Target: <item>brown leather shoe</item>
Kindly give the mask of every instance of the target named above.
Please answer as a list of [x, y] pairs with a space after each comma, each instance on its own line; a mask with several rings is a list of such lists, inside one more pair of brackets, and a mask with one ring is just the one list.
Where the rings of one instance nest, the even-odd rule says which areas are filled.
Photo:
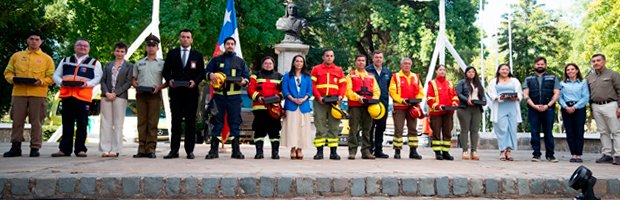
[[86, 152], [82, 151], [81, 151], [77, 153], [76, 152], [76, 157], [87, 157], [87, 156]]
[[302, 150], [301, 148], [297, 148], [296, 151], [296, 156], [297, 154], [296, 158], [300, 160], [303, 160], [303, 155]]
[[54, 157], [69, 157], [70, 155], [71, 154], [66, 154], [61, 151], [59, 151], [57, 152], [52, 154], [51, 156]]
[[362, 159], [369, 159], [374, 160], [375, 158], [375, 156], [369, 153], [370, 154], [362, 155]]
[[290, 151], [290, 156], [291, 160], [293, 160], [297, 159], [297, 157], [296, 148], [294, 147], [292, 147]]

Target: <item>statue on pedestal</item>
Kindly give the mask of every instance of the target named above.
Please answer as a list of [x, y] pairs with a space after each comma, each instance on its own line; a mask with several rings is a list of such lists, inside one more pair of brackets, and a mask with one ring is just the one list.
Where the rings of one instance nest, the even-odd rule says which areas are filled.
[[292, 0], [288, 0], [286, 5], [287, 5], [285, 14], [282, 18], [281, 16], [276, 23], [276, 29], [285, 32], [285, 36], [281, 43], [303, 43], [300, 39], [300, 34], [301, 30], [307, 26], [306, 19], [302, 18], [303, 17], [298, 16], [298, 8], [296, 4]]

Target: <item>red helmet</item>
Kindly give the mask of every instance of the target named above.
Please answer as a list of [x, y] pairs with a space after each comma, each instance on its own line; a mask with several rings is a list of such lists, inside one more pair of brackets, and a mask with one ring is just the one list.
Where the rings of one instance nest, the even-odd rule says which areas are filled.
[[408, 113], [412, 118], [416, 118], [420, 119], [424, 118], [424, 115], [420, 107], [418, 106], [412, 106], [408, 109]]
[[279, 119], [285, 115], [285, 112], [279, 104], [280, 103], [275, 103], [277, 104], [270, 104], [267, 106], [270, 116], [276, 119]]

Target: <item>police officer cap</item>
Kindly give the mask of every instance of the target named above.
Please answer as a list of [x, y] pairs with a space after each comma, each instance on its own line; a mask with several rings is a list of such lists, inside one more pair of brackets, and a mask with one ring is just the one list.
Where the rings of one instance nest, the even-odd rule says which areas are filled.
[[155, 36], [151, 34], [150, 35], [146, 37], [145, 41], [147, 45], [158, 45], [160, 42], [159, 38], [158, 38]]

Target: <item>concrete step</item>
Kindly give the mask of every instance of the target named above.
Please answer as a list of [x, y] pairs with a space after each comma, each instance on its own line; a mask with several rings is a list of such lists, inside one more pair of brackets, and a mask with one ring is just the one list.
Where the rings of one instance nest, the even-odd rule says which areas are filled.
[[[540, 162], [536, 163], [529, 161], [531, 151], [514, 151], [515, 161], [499, 161], [497, 150], [480, 150], [481, 161], [464, 161], [460, 159], [460, 150], [452, 150], [455, 161], [435, 161], [429, 148], [419, 148], [424, 160], [394, 159], [361, 160], [358, 153], [356, 160], [312, 160], [315, 149], [304, 149], [304, 160], [289, 160], [285, 147], [281, 148], [280, 160], [265, 159], [253, 160], [254, 146], [242, 145], [242, 150], [246, 156], [245, 160], [230, 159], [230, 147], [221, 153], [219, 159], [205, 161], [204, 156], [208, 150], [208, 145], [197, 145], [195, 150], [196, 160], [187, 160], [183, 151], [180, 159], [165, 160], [161, 158], [168, 152], [168, 144], [159, 143], [156, 159], [135, 159], [130, 156], [136, 152], [137, 145], [125, 145], [119, 158], [101, 158], [96, 144], [89, 144], [88, 158], [69, 157], [53, 158], [49, 155], [57, 150], [57, 143], [46, 143], [41, 151], [41, 157], [0, 158], [0, 199], [63, 198], [90, 198], [94, 199], [141, 198], [175, 199], [182, 198], [304, 198], [408, 197], [505, 198], [557, 198], [569, 199], [579, 193], [568, 187], [568, 179], [579, 164], [569, 163], [567, 153], [557, 153], [560, 163]], [[609, 164], [594, 164], [597, 154], [585, 154], [583, 165], [588, 167], [598, 179], [595, 189], [597, 196], [605, 198], [620, 198], [620, 167]], [[344, 159], [347, 155], [348, 149], [340, 147], [337, 151]], [[9, 150], [10, 144], [0, 144], [0, 149]], [[393, 157], [393, 150], [384, 147], [386, 153]], [[26, 155], [28, 146], [24, 144], [23, 149]], [[408, 148], [404, 148], [403, 155], [408, 154]]]

